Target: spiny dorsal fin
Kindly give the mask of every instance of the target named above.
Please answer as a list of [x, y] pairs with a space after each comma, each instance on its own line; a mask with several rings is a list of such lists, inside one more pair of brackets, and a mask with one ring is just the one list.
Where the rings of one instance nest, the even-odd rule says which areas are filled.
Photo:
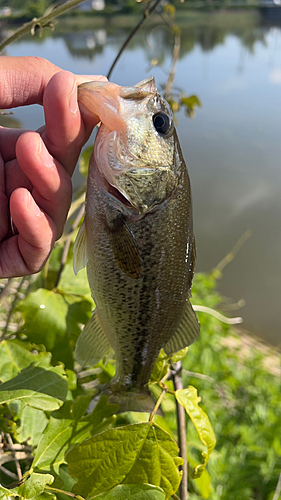
[[80, 270], [86, 266], [88, 260], [87, 251], [87, 238], [85, 225], [85, 221], [84, 220], [80, 228], [73, 246], [73, 265], [74, 273], [77, 274], [79, 270]]
[[93, 366], [98, 363], [100, 359], [107, 356], [112, 349], [112, 348], [100, 324], [98, 319], [97, 310], [95, 310], [92, 317], [85, 326], [77, 341], [75, 349], [75, 357], [78, 363], [82, 366]]
[[125, 221], [122, 217], [118, 217], [114, 222], [113, 226], [108, 228], [108, 234], [111, 247], [117, 264], [121, 270], [133, 279], [137, 279], [141, 277], [142, 272], [142, 268], [140, 256], [133, 236]]
[[195, 313], [189, 300], [187, 300], [183, 316], [177, 329], [175, 333], [172, 337], [163, 347], [164, 350], [167, 355], [171, 356], [175, 353], [183, 349], [192, 343], [193, 343], [199, 334], [200, 330], [200, 326]]

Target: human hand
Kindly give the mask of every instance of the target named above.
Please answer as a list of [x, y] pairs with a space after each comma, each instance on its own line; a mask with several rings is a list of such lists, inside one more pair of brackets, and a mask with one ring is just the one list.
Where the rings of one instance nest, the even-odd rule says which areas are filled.
[[40, 271], [48, 258], [56, 239], [61, 236], [72, 196], [71, 177], [81, 150], [99, 119], [77, 105], [77, 85], [85, 81], [106, 79], [100, 76], [80, 77], [64, 71], [46, 60], [32, 57], [1, 57], [0, 76], [0, 109], [4, 109], [43, 102], [46, 124], [36, 132], [13, 129], [0, 128], [0, 278], [22, 276]]

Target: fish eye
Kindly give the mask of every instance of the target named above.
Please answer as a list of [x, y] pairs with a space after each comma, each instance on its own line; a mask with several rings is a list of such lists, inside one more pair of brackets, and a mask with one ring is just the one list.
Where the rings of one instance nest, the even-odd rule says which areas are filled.
[[161, 134], [166, 135], [170, 132], [172, 125], [172, 123], [170, 117], [166, 114], [162, 112], [157, 112], [153, 117], [153, 123], [156, 130], [158, 132]]

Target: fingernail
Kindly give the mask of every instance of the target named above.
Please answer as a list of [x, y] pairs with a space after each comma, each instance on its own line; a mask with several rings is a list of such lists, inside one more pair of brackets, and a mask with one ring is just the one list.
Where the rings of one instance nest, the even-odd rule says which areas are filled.
[[41, 160], [47, 168], [53, 168], [55, 165], [53, 157], [51, 156], [46, 147], [40, 138], [38, 141], [38, 155]]
[[69, 108], [72, 113], [75, 114], [77, 113], [78, 109], [77, 93], [77, 89], [76, 82], [74, 83], [74, 87], [69, 97]]
[[41, 210], [35, 202], [30, 193], [28, 193], [27, 198], [27, 204], [28, 208], [33, 214], [37, 216], [41, 216], [42, 214]]

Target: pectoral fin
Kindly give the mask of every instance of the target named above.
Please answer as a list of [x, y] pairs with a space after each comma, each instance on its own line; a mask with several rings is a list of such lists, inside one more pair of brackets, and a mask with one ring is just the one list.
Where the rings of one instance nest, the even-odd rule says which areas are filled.
[[92, 317], [85, 326], [77, 341], [75, 349], [75, 357], [79, 364], [83, 366], [93, 366], [98, 363], [100, 359], [107, 356], [112, 349], [112, 348], [102, 328], [98, 319], [97, 310], [95, 310]]
[[142, 265], [140, 256], [133, 236], [123, 217], [120, 217], [114, 221], [114, 225], [112, 227], [108, 227], [108, 234], [111, 247], [116, 261], [120, 269], [129, 276], [134, 279], [140, 278], [142, 273]]
[[74, 273], [77, 274], [79, 270], [80, 270], [86, 266], [88, 260], [87, 251], [87, 244], [86, 246], [87, 240], [85, 224], [84, 220], [80, 228], [73, 246], [73, 265]]
[[178, 327], [175, 333], [172, 337], [163, 347], [164, 350], [167, 355], [171, 356], [175, 353], [183, 349], [192, 343], [193, 343], [199, 334], [200, 326], [195, 313], [189, 300], [187, 300], [185, 308], [184, 314]]

